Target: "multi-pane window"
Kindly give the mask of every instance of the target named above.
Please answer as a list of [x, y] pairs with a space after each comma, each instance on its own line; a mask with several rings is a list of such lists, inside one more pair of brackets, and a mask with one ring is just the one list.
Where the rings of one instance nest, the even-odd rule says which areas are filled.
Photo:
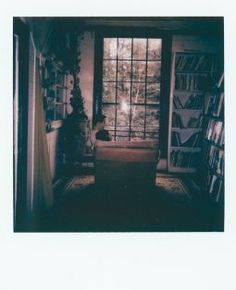
[[67, 111], [67, 106], [68, 84], [68, 80], [69, 76], [63, 69], [55, 64], [50, 62], [46, 60], [44, 66], [42, 66], [42, 81], [44, 101], [45, 115], [46, 123], [46, 127], [49, 128], [55, 120], [56, 121], [61, 120], [65, 118]]
[[161, 52], [162, 40], [150, 38], [104, 38], [103, 43], [103, 71], [102, 112], [107, 116], [106, 123], [106, 127], [110, 132], [114, 140], [128, 140], [151, 139], [158, 139], [159, 131], [160, 103], [160, 88], [161, 66]]

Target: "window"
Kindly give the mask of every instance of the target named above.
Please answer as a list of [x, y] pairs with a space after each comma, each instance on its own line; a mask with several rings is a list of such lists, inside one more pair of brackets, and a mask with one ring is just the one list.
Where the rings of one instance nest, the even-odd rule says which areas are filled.
[[115, 140], [125, 140], [158, 139], [159, 135], [160, 103], [161, 59], [162, 40], [154, 38], [103, 38], [103, 61], [102, 98], [101, 107], [103, 114], [107, 115], [106, 126]]
[[43, 90], [44, 104], [46, 124], [46, 128], [50, 130], [50, 129], [56, 121], [64, 119], [67, 114], [67, 105], [68, 91], [69, 75], [60, 67], [55, 63], [46, 59], [44, 65], [42, 68], [42, 82]]

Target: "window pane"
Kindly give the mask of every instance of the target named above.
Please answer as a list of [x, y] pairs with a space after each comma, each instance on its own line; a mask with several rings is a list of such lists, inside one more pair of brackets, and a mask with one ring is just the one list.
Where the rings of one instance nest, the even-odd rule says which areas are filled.
[[116, 133], [116, 137], [129, 137], [129, 133], [127, 129], [127, 131], [123, 131], [117, 130]]
[[160, 81], [161, 69], [161, 62], [154, 61], [150, 61], [149, 63], [148, 61], [147, 76], [147, 81], [152, 82]]
[[119, 38], [118, 41], [118, 59], [131, 59], [131, 39], [129, 38]]
[[109, 59], [114, 58], [112, 59], [116, 58], [117, 52], [117, 38], [104, 38], [104, 59]]
[[57, 76], [56, 81], [57, 84], [64, 85], [64, 81], [65, 77], [64, 79], [64, 74], [60, 72], [57, 72]]
[[133, 83], [132, 86], [132, 102], [133, 104], [138, 103], [144, 103], [145, 101], [145, 83]]
[[146, 58], [146, 49], [147, 39], [140, 39], [136, 38], [138, 39], [133, 39], [133, 59], [140, 59], [145, 60]]
[[64, 89], [59, 87], [57, 87], [56, 90], [56, 96], [57, 102], [63, 102], [64, 100]]
[[131, 136], [131, 140], [143, 140], [144, 138], [144, 133], [142, 132], [132, 132]]
[[133, 75], [132, 77], [134, 81], [145, 81], [146, 71], [146, 62], [144, 61], [134, 61], [133, 64]]
[[161, 59], [161, 55], [162, 41], [161, 39], [148, 39], [148, 59], [151, 60], [157, 60]]
[[140, 132], [144, 133], [144, 126], [135, 126], [133, 125], [131, 129], [133, 129], [130, 131], [135, 132]]
[[128, 81], [130, 80], [131, 66], [131, 62], [129, 61], [118, 61], [118, 80], [121, 81]]
[[52, 84], [56, 83], [56, 72], [52, 70], [51, 70], [48, 75], [49, 79], [48, 81], [51, 85]]
[[137, 106], [133, 105], [132, 110], [132, 128], [137, 127], [141, 127], [142, 129], [144, 128], [145, 112], [145, 107], [143, 106]]
[[130, 119], [129, 121], [130, 115], [130, 106], [126, 103], [125, 107], [123, 103], [120, 105], [118, 105], [117, 110], [117, 130], [129, 130], [129, 125]]
[[153, 132], [151, 133], [146, 133], [145, 135], [145, 139], [148, 140], [158, 139], [159, 137], [159, 133], [157, 132]]
[[130, 103], [130, 83], [128, 82], [118, 82], [117, 85], [117, 101], [121, 104], [123, 102]]
[[47, 97], [53, 99], [55, 98], [55, 90], [50, 88], [50, 89], [47, 90]]
[[62, 120], [63, 119], [64, 111], [64, 106], [62, 105], [57, 105], [55, 109], [56, 119], [57, 120]]
[[[115, 140], [128, 140], [157, 139], [159, 132], [160, 77], [161, 71], [161, 39], [127, 38], [104, 38], [104, 54], [103, 67], [103, 95], [102, 99], [103, 105], [103, 114], [107, 115], [106, 126], [112, 136], [116, 136]], [[105, 104], [106, 102], [114, 103], [114, 105]]]
[[116, 61], [110, 61], [104, 60], [103, 63], [103, 81], [115, 81], [116, 79]]
[[159, 123], [160, 113], [158, 109], [151, 106], [147, 106], [146, 109], [146, 131], [151, 131], [151, 132], [155, 131], [158, 126], [159, 128]]
[[115, 127], [115, 105], [103, 105], [102, 112], [106, 117], [106, 127], [107, 129], [111, 129]]
[[160, 83], [150, 83], [148, 84], [147, 85], [147, 94], [146, 92], [147, 103], [152, 103], [159, 104], [160, 102]]
[[115, 84], [117, 83], [113, 82], [109, 82], [105, 83], [104, 81], [103, 86], [103, 102], [115, 102], [115, 89], [116, 91]]
[[116, 139], [118, 141], [125, 141], [129, 140], [129, 137], [123, 137], [117, 136]]

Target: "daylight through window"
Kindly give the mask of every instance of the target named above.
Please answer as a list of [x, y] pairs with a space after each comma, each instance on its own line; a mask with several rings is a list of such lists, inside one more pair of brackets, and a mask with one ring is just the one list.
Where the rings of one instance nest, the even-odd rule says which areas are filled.
[[103, 47], [104, 51], [103, 56], [103, 82], [102, 105], [102, 111], [107, 117], [106, 126], [115, 140], [129, 140], [152, 139], [158, 139], [159, 133], [160, 101], [161, 60], [161, 54], [162, 40], [150, 38], [104, 38]]

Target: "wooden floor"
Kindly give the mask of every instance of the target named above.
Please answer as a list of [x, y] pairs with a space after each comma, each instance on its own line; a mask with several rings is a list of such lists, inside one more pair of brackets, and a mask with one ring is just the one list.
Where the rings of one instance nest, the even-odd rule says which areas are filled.
[[75, 176], [71, 179], [68, 179], [63, 191], [56, 193], [58, 198], [54, 208], [44, 216], [41, 231], [46, 232], [188, 232], [223, 231], [223, 213], [218, 211], [214, 206], [201, 198], [201, 192], [197, 191], [192, 180], [188, 178], [164, 175], [159, 174], [157, 178], [156, 187], [148, 192], [141, 188], [124, 189], [112, 188], [98, 188], [94, 182], [94, 176]]

